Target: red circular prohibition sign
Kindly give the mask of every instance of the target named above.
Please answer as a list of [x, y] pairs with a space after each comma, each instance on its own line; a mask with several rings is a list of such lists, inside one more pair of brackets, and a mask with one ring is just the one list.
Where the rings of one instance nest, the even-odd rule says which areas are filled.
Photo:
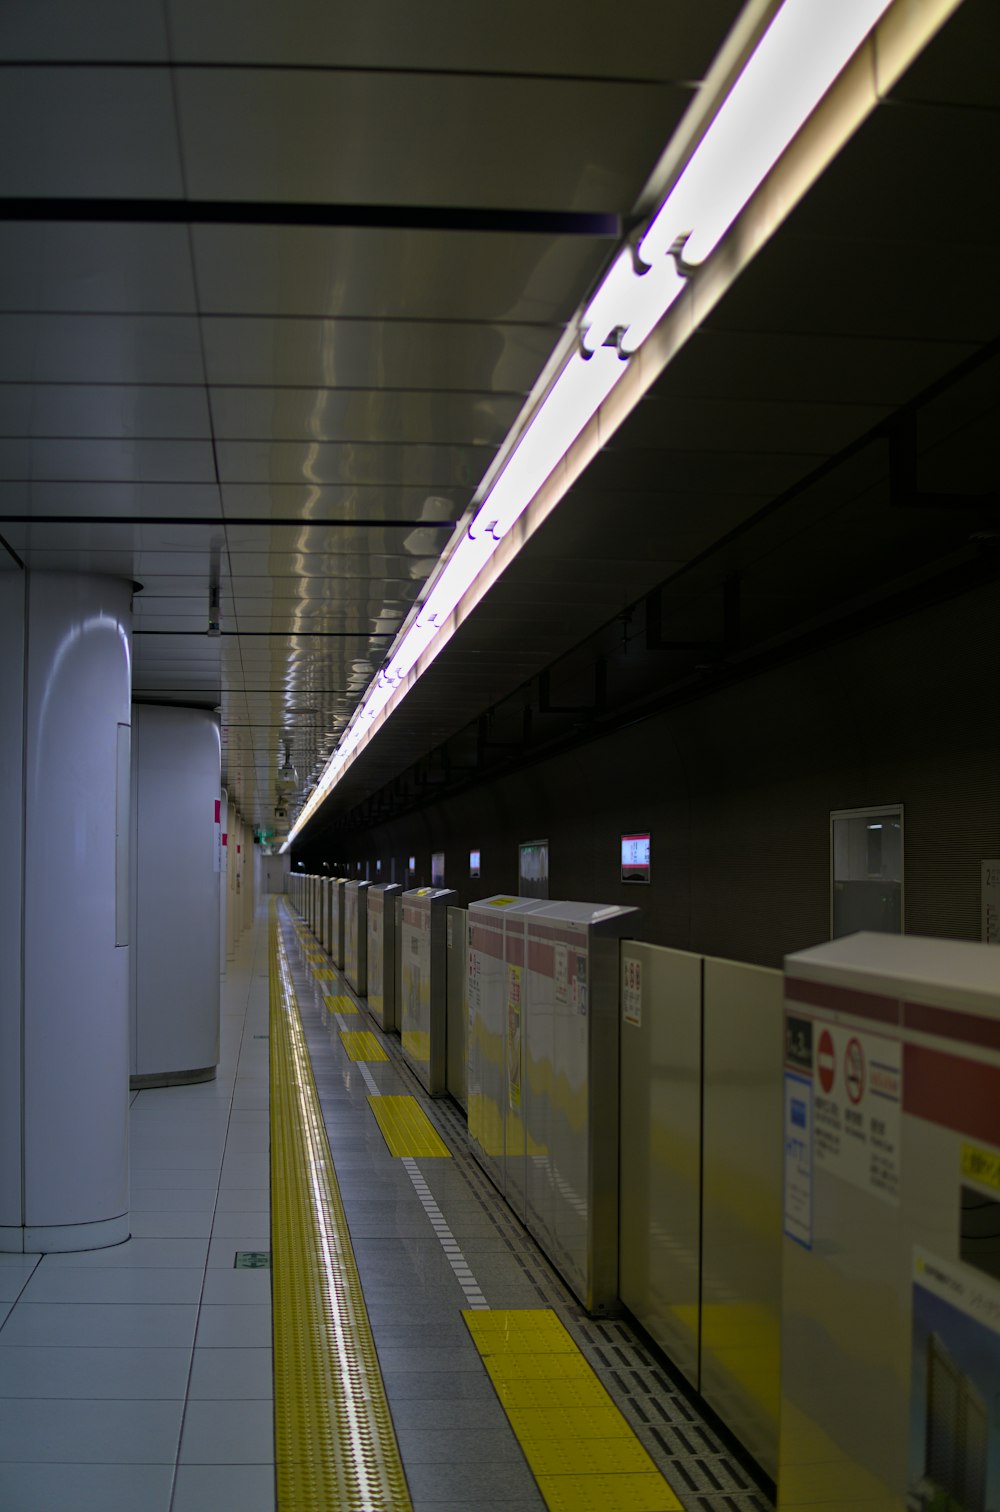
[[831, 1091], [835, 1077], [836, 1060], [832, 1037], [828, 1029], [823, 1029], [818, 1042], [817, 1053], [817, 1070], [822, 1091], [827, 1095]]

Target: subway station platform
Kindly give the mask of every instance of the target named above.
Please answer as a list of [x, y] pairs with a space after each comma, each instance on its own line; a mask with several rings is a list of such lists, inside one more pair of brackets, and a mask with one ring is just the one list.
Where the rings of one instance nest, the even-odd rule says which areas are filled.
[[623, 1320], [590, 1320], [472, 1159], [460, 1110], [424, 1095], [392, 1036], [384, 1036], [283, 898], [258, 913], [223, 981], [222, 1060], [214, 1083], [136, 1093], [131, 1106], [132, 1239], [113, 1249], [41, 1257], [0, 1255], [0, 1506], [8, 1512], [310, 1512], [314, 1508], [585, 1512], [767, 1512], [771, 1504]]

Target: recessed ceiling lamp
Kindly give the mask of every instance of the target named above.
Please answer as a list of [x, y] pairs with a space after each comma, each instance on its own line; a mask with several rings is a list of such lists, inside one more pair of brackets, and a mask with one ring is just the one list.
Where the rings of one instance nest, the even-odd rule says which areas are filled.
[[471, 524], [438, 570], [428, 594], [391, 651], [289, 835], [288, 845], [308, 822], [386, 706], [408, 689], [405, 681], [508, 532], [622, 376], [629, 361], [718, 244], [892, 0], [784, 0], [647, 226], [620, 251], [579, 321], [579, 342], [514, 440], [503, 467], [478, 502]]

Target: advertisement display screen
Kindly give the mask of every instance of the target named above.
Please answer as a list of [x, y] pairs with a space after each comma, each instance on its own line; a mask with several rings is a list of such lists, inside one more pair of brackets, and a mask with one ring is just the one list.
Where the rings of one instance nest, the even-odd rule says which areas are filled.
[[471, 850], [469, 860], [469, 872], [470, 878], [480, 878], [481, 853], [479, 850]]
[[524, 842], [519, 845], [519, 896], [547, 899], [549, 895], [549, 848], [547, 840]]
[[651, 841], [649, 832], [621, 835], [621, 881], [626, 882], [650, 883]]
[[433, 887], [443, 887], [445, 884], [444, 880], [445, 872], [445, 853], [433, 853], [431, 859], [431, 882]]

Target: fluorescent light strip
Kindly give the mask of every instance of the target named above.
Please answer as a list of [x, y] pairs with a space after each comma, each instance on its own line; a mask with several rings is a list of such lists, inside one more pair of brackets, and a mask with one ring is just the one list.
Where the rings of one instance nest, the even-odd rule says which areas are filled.
[[[612, 265], [580, 320], [581, 346], [566, 362], [480, 505], [470, 527], [436, 577], [430, 593], [372, 685], [283, 846], [283, 852], [319, 806], [375, 720], [389, 715], [411, 686], [405, 680], [439, 634], [502, 540], [617, 383], [631, 354], [637, 350], [683, 291], [690, 270], [708, 257], [892, 0], [786, 0], [760, 41], [635, 250], [627, 245]], [[686, 270], [682, 272], [671, 254], [681, 243]]]
[[754, 51], [638, 247], [639, 258], [652, 266], [668, 253], [678, 237], [687, 236], [683, 255], [688, 264], [701, 264], [716, 245], [805, 122], [892, 0], [786, 0]]

